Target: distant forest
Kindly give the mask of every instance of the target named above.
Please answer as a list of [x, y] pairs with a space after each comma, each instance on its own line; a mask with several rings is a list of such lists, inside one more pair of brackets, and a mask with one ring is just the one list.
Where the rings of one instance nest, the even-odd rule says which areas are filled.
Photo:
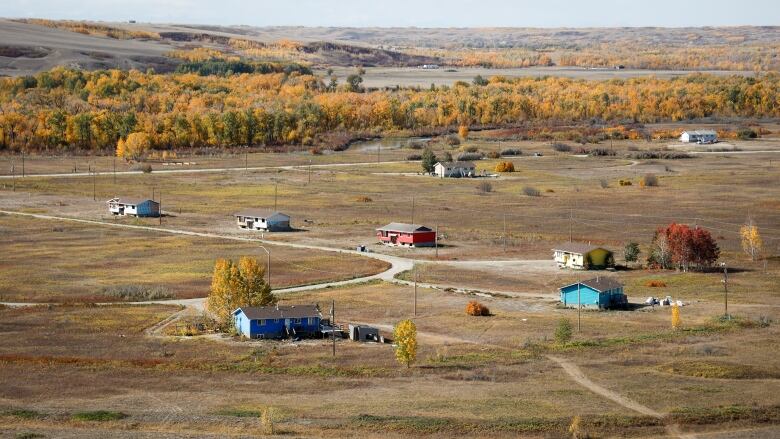
[[200, 147], [229, 147], [247, 145], [313, 144], [330, 132], [386, 133], [401, 130], [415, 130], [477, 125], [503, 126], [544, 121], [583, 123], [647, 123], [713, 117], [763, 118], [780, 117], [780, 73], [765, 73], [755, 77], [694, 74], [666, 80], [652, 77], [595, 81], [549, 77], [512, 79], [497, 76], [485, 80], [426, 89], [403, 89], [365, 92], [357, 77], [344, 84], [327, 83], [304, 68], [284, 67], [274, 68], [268, 73], [237, 73], [225, 64], [195, 64], [184, 69], [193, 73], [157, 74], [150, 72], [107, 70], [89, 72], [60, 68], [30, 76], [0, 79], [0, 150], [78, 150], [111, 151], [132, 133], [143, 133], [147, 147], [160, 150]]

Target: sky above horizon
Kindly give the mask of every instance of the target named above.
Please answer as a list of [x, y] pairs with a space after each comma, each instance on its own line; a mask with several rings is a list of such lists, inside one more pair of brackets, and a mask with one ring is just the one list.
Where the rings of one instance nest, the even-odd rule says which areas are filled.
[[592, 0], [415, 0], [378, 1], [374, 0], [260, 0], [250, 1], [228, 0], [80, 0], [6, 0], [0, 7], [0, 16], [14, 18], [26, 17], [81, 20], [118, 21], [136, 20], [140, 22], [268, 26], [407, 27], [575, 27], [655, 26], [662, 27], [760, 25], [780, 25], [780, 0], [719, 0], [697, 1], [665, 0], [644, 1]]

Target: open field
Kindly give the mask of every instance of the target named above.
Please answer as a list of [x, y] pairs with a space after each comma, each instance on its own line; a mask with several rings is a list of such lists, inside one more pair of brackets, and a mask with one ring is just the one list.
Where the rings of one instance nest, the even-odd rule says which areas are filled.
[[[53, 221], [46, 221], [0, 214], [0, 235], [2, 239], [3, 260], [0, 264], [0, 301], [34, 301], [47, 302], [70, 301], [112, 301], [117, 299], [102, 291], [107, 288], [128, 285], [160, 286], [169, 290], [173, 298], [204, 297], [208, 291], [215, 258], [219, 257], [237, 260], [242, 256], [254, 256], [264, 265], [267, 255], [254, 244], [204, 238], [173, 236], [126, 229], [116, 229]], [[272, 286], [279, 288], [366, 276], [384, 270], [388, 265], [378, 260], [312, 250], [294, 249], [276, 246], [267, 246], [272, 256]], [[137, 220], [133, 224], [155, 224], [150, 220]]]
[[[583, 314], [583, 330], [567, 348], [556, 347], [550, 342], [557, 319], [577, 313], [546, 305], [543, 311], [529, 312], [515, 306], [516, 299], [485, 299], [495, 315], [481, 318], [466, 317], [462, 311], [468, 297], [423, 288], [419, 293], [417, 322], [421, 347], [417, 365], [409, 371], [395, 364], [390, 346], [337, 342], [337, 358], [330, 357], [330, 342], [227, 342], [206, 339], [144, 337], [143, 329], [176, 309], [163, 306], [47, 307], [1, 310], [0, 375], [0, 402], [4, 432], [40, 432], [54, 436], [99, 434], [88, 431], [110, 432], [115, 437], [134, 437], [150, 433], [204, 437], [260, 434], [258, 412], [270, 406], [276, 411], [278, 431], [295, 436], [341, 437], [478, 436], [502, 437], [562, 435], [575, 412], [587, 419], [583, 428], [595, 435], [661, 435], [669, 423], [677, 423], [682, 431], [761, 429], [775, 432], [778, 419], [777, 375], [780, 369], [773, 347], [778, 327], [752, 324], [761, 314], [749, 309], [739, 311], [741, 325], [712, 324], [713, 307], [705, 303], [684, 309], [686, 331], [676, 334], [668, 330], [668, 309], [639, 312], [589, 312]], [[383, 327], [411, 315], [410, 288], [376, 283], [347, 288], [286, 296], [283, 303], [337, 302], [337, 320], [368, 322]], [[634, 413], [571, 382], [557, 365], [544, 356], [548, 352], [571, 359], [593, 380], [664, 415], [660, 420]], [[100, 422], [75, 420], [75, 413], [99, 410], [122, 414], [124, 419]], [[689, 376], [699, 370], [714, 370], [722, 375]], [[248, 386], [258, 391], [243, 392]]]
[[[0, 180], [0, 209], [106, 222], [109, 226], [0, 214], [0, 291], [2, 301], [105, 301], [95, 293], [108, 284], [162, 284], [180, 298], [204, 297], [215, 257], [265, 256], [253, 243], [220, 239], [258, 236], [236, 228], [230, 213], [244, 207], [274, 207], [291, 215], [296, 232], [264, 234], [273, 256], [272, 283], [275, 287], [314, 283], [375, 273], [388, 266], [371, 258], [284, 246], [290, 244], [344, 249], [367, 243], [372, 252], [399, 256], [418, 272], [417, 315], [413, 316], [413, 286], [379, 281], [281, 294], [281, 304], [318, 303], [325, 314], [335, 300], [337, 322], [374, 324], [387, 337], [400, 319], [414, 318], [421, 348], [411, 369], [397, 365], [390, 345], [337, 342], [335, 359], [330, 341], [247, 341], [215, 334], [180, 337], [176, 328], [201, 317], [198, 310], [173, 304], [59, 305], [0, 309], [0, 434], [42, 433], [48, 437], [241, 437], [262, 435], [259, 413], [270, 407], [275, 411], [277, 432], [288, 437], [564, 437], [575, 414], [592, 436], [675, 437], [694, 432], [699, 437], [768, 437], [780, 434], [780, 363], [776, 354], [780, 312], [780, 204], [780, 143], [774, 135], [754, 141], [728, 141], [730, 152], [708, 152], [666, 141], [620, 141], [600, 145], [616, 155], [596, 157], [554, 151], [548, 142], [497, 139], [490, 131], [476, 133], [462, 145], [487, 153], [517, 147], [524, 155], [509, 158], [518, 172], [482, 179], [443, 180], [420, 174], [420, 163], [404, 161], [406, 155], [419, 152], [406, 143], [386, 139], [377, 165], [375, 143], [357, 144], [345, 152], [319, 156], [306, 153], [259, 153], [195, 158], [203, 172], [104, 175], [31, 176]], [[643, 261], [654, 230], [675, 220], [711, 229], [729, 266], [729, 310], [735, 319], [724, 322], [722, 273], [676, 272], [635, 267], [606, 274], [623, 280], [630, 301], [637, 305], [650, 295], [682, 299], [682, 330], [671, 330], [669, 308], [636, 306], [632, 311], [581, 312], [581, 331], [577, 331], [577, 311], [556, 306], [556, 287], [591, 274], [556, 269], [549, 259], [552, 246], [570, 237], [611, 247], [621, 263], [623, 243], [633, 239], [641, 244]], [[438, 250], [388, 248], [374, 244], [374, 228], [392, 221], [411, 221], [439, 227], [442, 238]], [[167, 214], [162, 221], [109, 217], [104, 200], [116, 195], [152, 196], [152, 189]], [[749, 212], [761, 229], [768, 259], [752, 262], [741, 252], [738, 231]], [[61, 158], [36, 156], [25, 163], [31, 173], [57, 173], [71, 165]], [[671, 146], [697, 153], [686, 159], [634, 159], [631, 154]], [[208, 238], [115, 227], [110, 224], [144, 225], [210, 234]], [[572, 341], [559, 345], [553, 336], [561, 318], [568, 318], [575, 327]], [[491, 309], [490, 317], [469, 317], [463, 312], [468, 301], [477, 299]], [[660, 177], [659, 187], [640, 187], [639, 180], [649, 172]], [[436, 138], [430, 143], [437, 154], [460, 152]], [[478, 160], [477, 169], [491, 172], [498, 159]], [[99, 169], [111, 169], [111, 157], [94, 157]], [[541, 197], [525, 196], [524, 187], [539, 188]], [[492, 184], [489, 193], [476, 190], [483, 180]], [[399, 280], [414, 280], [412, 270], [398, 275]], [[650, 281], [663, 281], [667, 287], [648, 287]], [[633, 186], [619, 186], [620, 179], [631, 179]]]
[[[403, 87], [415, 87], [428, 88], [433, 84], [437, 86], [451, 86], [458, 81], [463, 81], [469, 83], [478, 75], [487, 79], [493, 76], [501, 76], [509, 78], [518, 77], [539, 77], [550, 76], [592, 80], [625, 79], [643, 77], [650, 75], [664, 79], [693, 74], [688, 70], [661, 70], [590, 68], [578, 67], [536, 66], [520, 68], [444, 67], [429, 70], [412, 67], [369, 67], [365, 68], [366, 73], [363, 78], [363, 84], [367, 87], [381, 88], [398, 86]], [[755, 74], [751, 71], [700, 70], [697, 72], [716, 75], [742, 75], [751, 76]], [[344, 82], [347, 76], [354, 73], [354, 68], [340, 67], [332, 69], [339, 82]], [[325, 70], [317, 72], [324, 74]]]

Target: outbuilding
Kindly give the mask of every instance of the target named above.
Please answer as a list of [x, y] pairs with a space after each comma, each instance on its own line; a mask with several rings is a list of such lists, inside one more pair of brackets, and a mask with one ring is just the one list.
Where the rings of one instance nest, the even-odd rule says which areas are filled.
[[436, 232], [429, 228], [421, 225], [401, 223], [391, 223], [383, 227], [376, 229], [379, 242], [389, 245], [416, 247], [430, 247], [435, 245], [437, 237]]
[[244, 229], [267, 231], [287, 231], [291, 230], [290, 221], [290, 216], [280, 212], [263, 209], [256, 209], [250, 208], [234, 213], [238, 227]]
[[380, 341], [379, 331], [377, 328], [365, 325], [355, 325], [351, 324], [348, 326], [349, 332], [349, 336], [350, 340], [363, 342], [370, 341]]
[[115, 197], [107, 201], [109, 212], [114, 215], [124, 216], [149, 217], [160, 217], [160, 208], [159, 203], [149, 199], [140, 199]]
[[717, 142], [717, 135], [716, 131], [712, 130], [696, 130], [694, 131], [684, 131], [680, 137], [680, 141], [684, 143], [701, 143], [708, 144]]
[[627, 298], [624, 293], [623, 284], [613, 278], [605, 277], [597, 277], [592, 279], [574, 283], [560, 288], [560, 301], [565, 307], [576, 308], [579, 304], [584, 308], [592, 308], [603, 309], [621, 307], [627, 305]]
[[553, 256], [559, 268], [590, 269], [603, 269], [614, 265], [614, 257], [612, 252], [602, 247], [581, 243], [568, 242], [560, 245], [553, 249]]
[[439, 162], [434, 165], [434, 173], [441, 178], [453, 178], [474, 177], [476, 174], [476, 168], [474, 162], [462, 161], [455, 161], [451, 162]]
[[257, 307], [240, 307], [233, 312], [234, 326], [238, 333], [248, 338], [276, 338], [306, 336], [313, 336], [319, 334], [321, 318], [320, 308], [316, 305], [290, 305], [284, 306], [280, 305]]

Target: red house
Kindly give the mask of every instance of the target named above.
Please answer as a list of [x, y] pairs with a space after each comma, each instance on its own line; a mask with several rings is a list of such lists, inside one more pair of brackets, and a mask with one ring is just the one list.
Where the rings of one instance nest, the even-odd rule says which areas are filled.
[[424, 226], [412, 224], [398, 223], [391, 223], [383, 227], [377, 229], [377, 237], [383, 244], [416, 247], [427, 247], [434, 246], [436, 242], [436, 232], [429, 228]]

